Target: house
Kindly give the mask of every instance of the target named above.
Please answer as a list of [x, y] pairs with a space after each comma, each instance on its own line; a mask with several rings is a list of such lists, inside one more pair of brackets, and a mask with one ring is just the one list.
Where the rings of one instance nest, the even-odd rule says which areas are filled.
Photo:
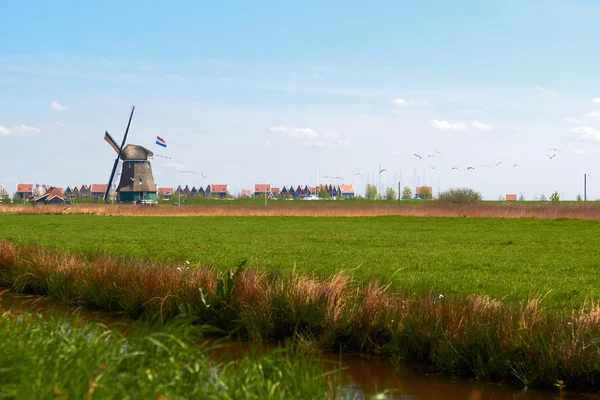
[[296, 193], [296, 191], [293, 186], [290, 186], [289, 191], [288, 189], [288, 194], [294, 198], [298, 197], [297, 196]]
[[211, 197], [211, 192], [212, 190], [211, 185], [207, 185], [207, 186], [205, 190], [205, 197]]
[[28, 199], [32, 197], [34, 192], [34, 185], [32, 184], [18, 184], [16, 190], [16, 196], [21, 199]]
[[65, 197], [66, 197], [70, 199], [76, 198], [75, 197], [74, 191], [73, 187], [69, 186], [70, 187], [65, 188], [63, 192]]
[[285, 185], [281, 190], [280, 195], [281, 197], [285, 197], [289, 195], [289, 192], [287, 187]]
[[339, 188], [339, 195], [340, 195], [342, 199], [349, 199], [354, 198], [355, 194], [355, 191], [353, 185], [340, 185]]
[[9, 194], [6, 188], [2, 185], [0, 185], [0, 200], [3, 199], [7, 199], [9, 198]]
[[415, 188], [415, 198], [422, 199], [431, 199], [432, 197], [432, 187], [430, 186], [419, 186]]
[[106, 192], [108, 185], [106, 184], [92, 184], [90, 190], [91, 199], [96, 200], [103, 200], [105, 192]]
[[239, 194], [239, 197], [242, 198], [248, 198], [252, 196], [252, 191], [249, 189], [242, 189]]
[[269, 184], [254, 184], [253, 195], [256, 197], [261, 196], [265, 196], [266, 194], [271, 192], [271, 185]]
[[201, 196], [205, 197], [206, 195], [205, 189], [200, 186], [198, 189], [197, 194], [199, 196]]
[[190, 196], [193, 197], [197, 194], [198, 191], [194, 185], [190, 191]]
[[280, 188], [271, 188], [271, 192], [270, 197], [274, 197], [279, 198], [280, 196]]
[[183, 190], [183, 196], [190, 197], [191, 193], [190, 189], [188, 185], [187, 184]]
[[43, 195], [36, 197], [33, 201], [37, 203], [50, 204], [59, 204], [63, 203], [67, 200], [64, 196], [63, 189], [55, 187], [48, 187], [47, 191]]
[[158, 194], [161, 199], [170, 200], [173, 194], [173, 188], [158, 188]]
[[505, 197], [505, 201], [517, 201], [517, 194], [506, 194]]
[[91, 194], [90, 187], [91, 186], [86, 185], [82, 185], [79, 190], [79, 194], [82, 200], [83, 199], [90, 199]]
[[306, 194], [304, 187], [303, 189], [301, 185], [298, 185], [298, 186], [295, 192], [296, 193], [296, 197], [301, 198], [303, 198], [307, 196], [307, 192]]
[[211, 187], [211, 192], [210, 196], [213, 197], [224, 198], [227, 196], [228, 192], [228, 186], [225, 184], [214, 184], [209, 186]]
[[77, 186], [74, 186], [73, 189], [73, 194], [74, 198], [78, 199], [81, 198], [80, 190], [79, 189]]

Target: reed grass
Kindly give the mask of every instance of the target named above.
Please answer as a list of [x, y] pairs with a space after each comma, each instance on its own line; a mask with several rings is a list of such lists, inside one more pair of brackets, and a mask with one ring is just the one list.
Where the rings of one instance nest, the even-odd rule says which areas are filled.
[[8, 311], [0, 314], [0, 399], [183, 399], [256, 399], [279, 398], [322, 399], [335, 397], [339, 375], [334, 371], [326, 372], [322, 364], [314, 357], [300, 351], [292, 345], [270, 350], [264, 354], [251, 354], [235, 362], [211, 359], [210, 353], [220, 344], [210, 344], [202, 339], [202, 329], [190, 323], [189, 319], [180, 319], [164, 325], [133, 327], [127, 336], [114, 329], [98, 324], [82, 323], [72, 319], [58, 318], [26, 313], [14, 315]]
[[542, 296], [515, 303], [507, 303], [484, 296], [457, 297], [432, 293], [425, 294], [395, 293], [376, 281], [366, 285], [355, 282], [342, 272], [325, 279], [314, 278], [294, 273], [283, 276], [250, 269], [234, 269], [225, 273], [203, 265], [158, 264], [154, 262], [104, 256], [79, 256], [59, 251], [0, 242], [0, 285], [18, 291], [54, 297], [96, 309], [122, 312], [136, 318], [158, 315], [165, 321], [181, 314], [195, 315], [199, 323], [213, 325], [228, 335], [267, 340], [294, 338], [322, 349], [341, 349], [385, 356], [397, 361], [427, 363], [442, 374], [496, 380], [516, 380], [528, 387], [552, 387], [559, 381], [569, 390], [598, 390], [600, 383], [600, 304], [589, 301], [578, 307], [546, 307]]
[[557, 204], [549, 203], [524, 203], [483, 202], [475, 204], [448, 204], [431, 201], [414, 205], [403, 203], [399, 205], [392, 202], [373, 202], [369, 205], [363, 202], [343, 201], [321, 202], [284, 201], [272, 202], [267, 206], [253, 204], [245, 205], [238, 203], [230, 204], [226, 201], [215, 201], [204, 205], [169, 206], [146, 206], [119, 204], [76, 204], [68, 206], [60, 205], [0, 205], [0, 213], [23, 214], [77, 214], [115, 216], [309, 216], [342, 217], [385, 216], [391, 215], [429, 217], [515, 218], [572, 218], [594, 220], [600, 220], [600, 206], [599, 202], [582, 203], [578, 202]]

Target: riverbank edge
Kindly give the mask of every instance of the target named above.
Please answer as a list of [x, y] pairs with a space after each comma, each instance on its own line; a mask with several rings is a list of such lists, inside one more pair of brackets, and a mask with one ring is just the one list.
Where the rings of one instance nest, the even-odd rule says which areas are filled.
[[243, 264], [225, 273], [206, 266], [134, 260], [106, 255], [82, 255], [1, 241], [0, 246], [0, 286], [18, 292], [49, 296], [93, 309], [123, 313], [133, 318], [169, 320], [178, 315], [194, 315], [200, 323], [218, 327], [224, 335], [257, 340], [279, 340], [293, 337], [301, 346], [380, 355], [401, 363], [427, 364], [443, 375], [494, 381], [517, 381], [527, 387], [558, 388], [579, 391], [597, 391], [600, 384], [600, 305], [591, 301], [578, 308], [567, 306], [561, 309], [544, 306], [542, 295], [519, 303], [508, 303], [482, 296], [452, 297], [431, 293], [391, 293], [386, 286], [375, 280], [366, 285], [353, 282], [344, 271], [325, 279], [298, 275], [293, 271], [285, 276], [244, 268]]

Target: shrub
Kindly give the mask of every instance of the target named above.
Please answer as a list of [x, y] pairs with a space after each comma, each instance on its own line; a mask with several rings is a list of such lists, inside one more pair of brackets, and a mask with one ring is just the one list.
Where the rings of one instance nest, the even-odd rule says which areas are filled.
[[389, 187], [388, 187], [386, 191], [385, 198], [387, 200], [392, 200], [396, 199], [396, 192], [393, 188]]
[[480, 193], [476, 192], [472, 189], [466, 188], [457, 188], [453, 189], [450, 189], [440, 193], [438, 197], [438, 201], [442, 202], [455, 203], [475, 203], [481, 201], [481, 197]]
[[558, 192], [556, 190], [550, 197], [550, 201], [553, 203], [559, 203], [560, 201], [560, 197]]

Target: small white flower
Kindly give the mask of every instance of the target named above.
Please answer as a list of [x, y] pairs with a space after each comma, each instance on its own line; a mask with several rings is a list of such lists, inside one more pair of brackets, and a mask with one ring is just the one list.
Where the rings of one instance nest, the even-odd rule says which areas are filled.
[[444, 298], [443, 294], [439, 294], [439, 298], [442, 299]]
[[182, 269], [179, 267], [175, 268], [180, 272], [182, 272]]
[[189, 265], [190, 265], [190, 262], [186, 260], [186, 264]]

